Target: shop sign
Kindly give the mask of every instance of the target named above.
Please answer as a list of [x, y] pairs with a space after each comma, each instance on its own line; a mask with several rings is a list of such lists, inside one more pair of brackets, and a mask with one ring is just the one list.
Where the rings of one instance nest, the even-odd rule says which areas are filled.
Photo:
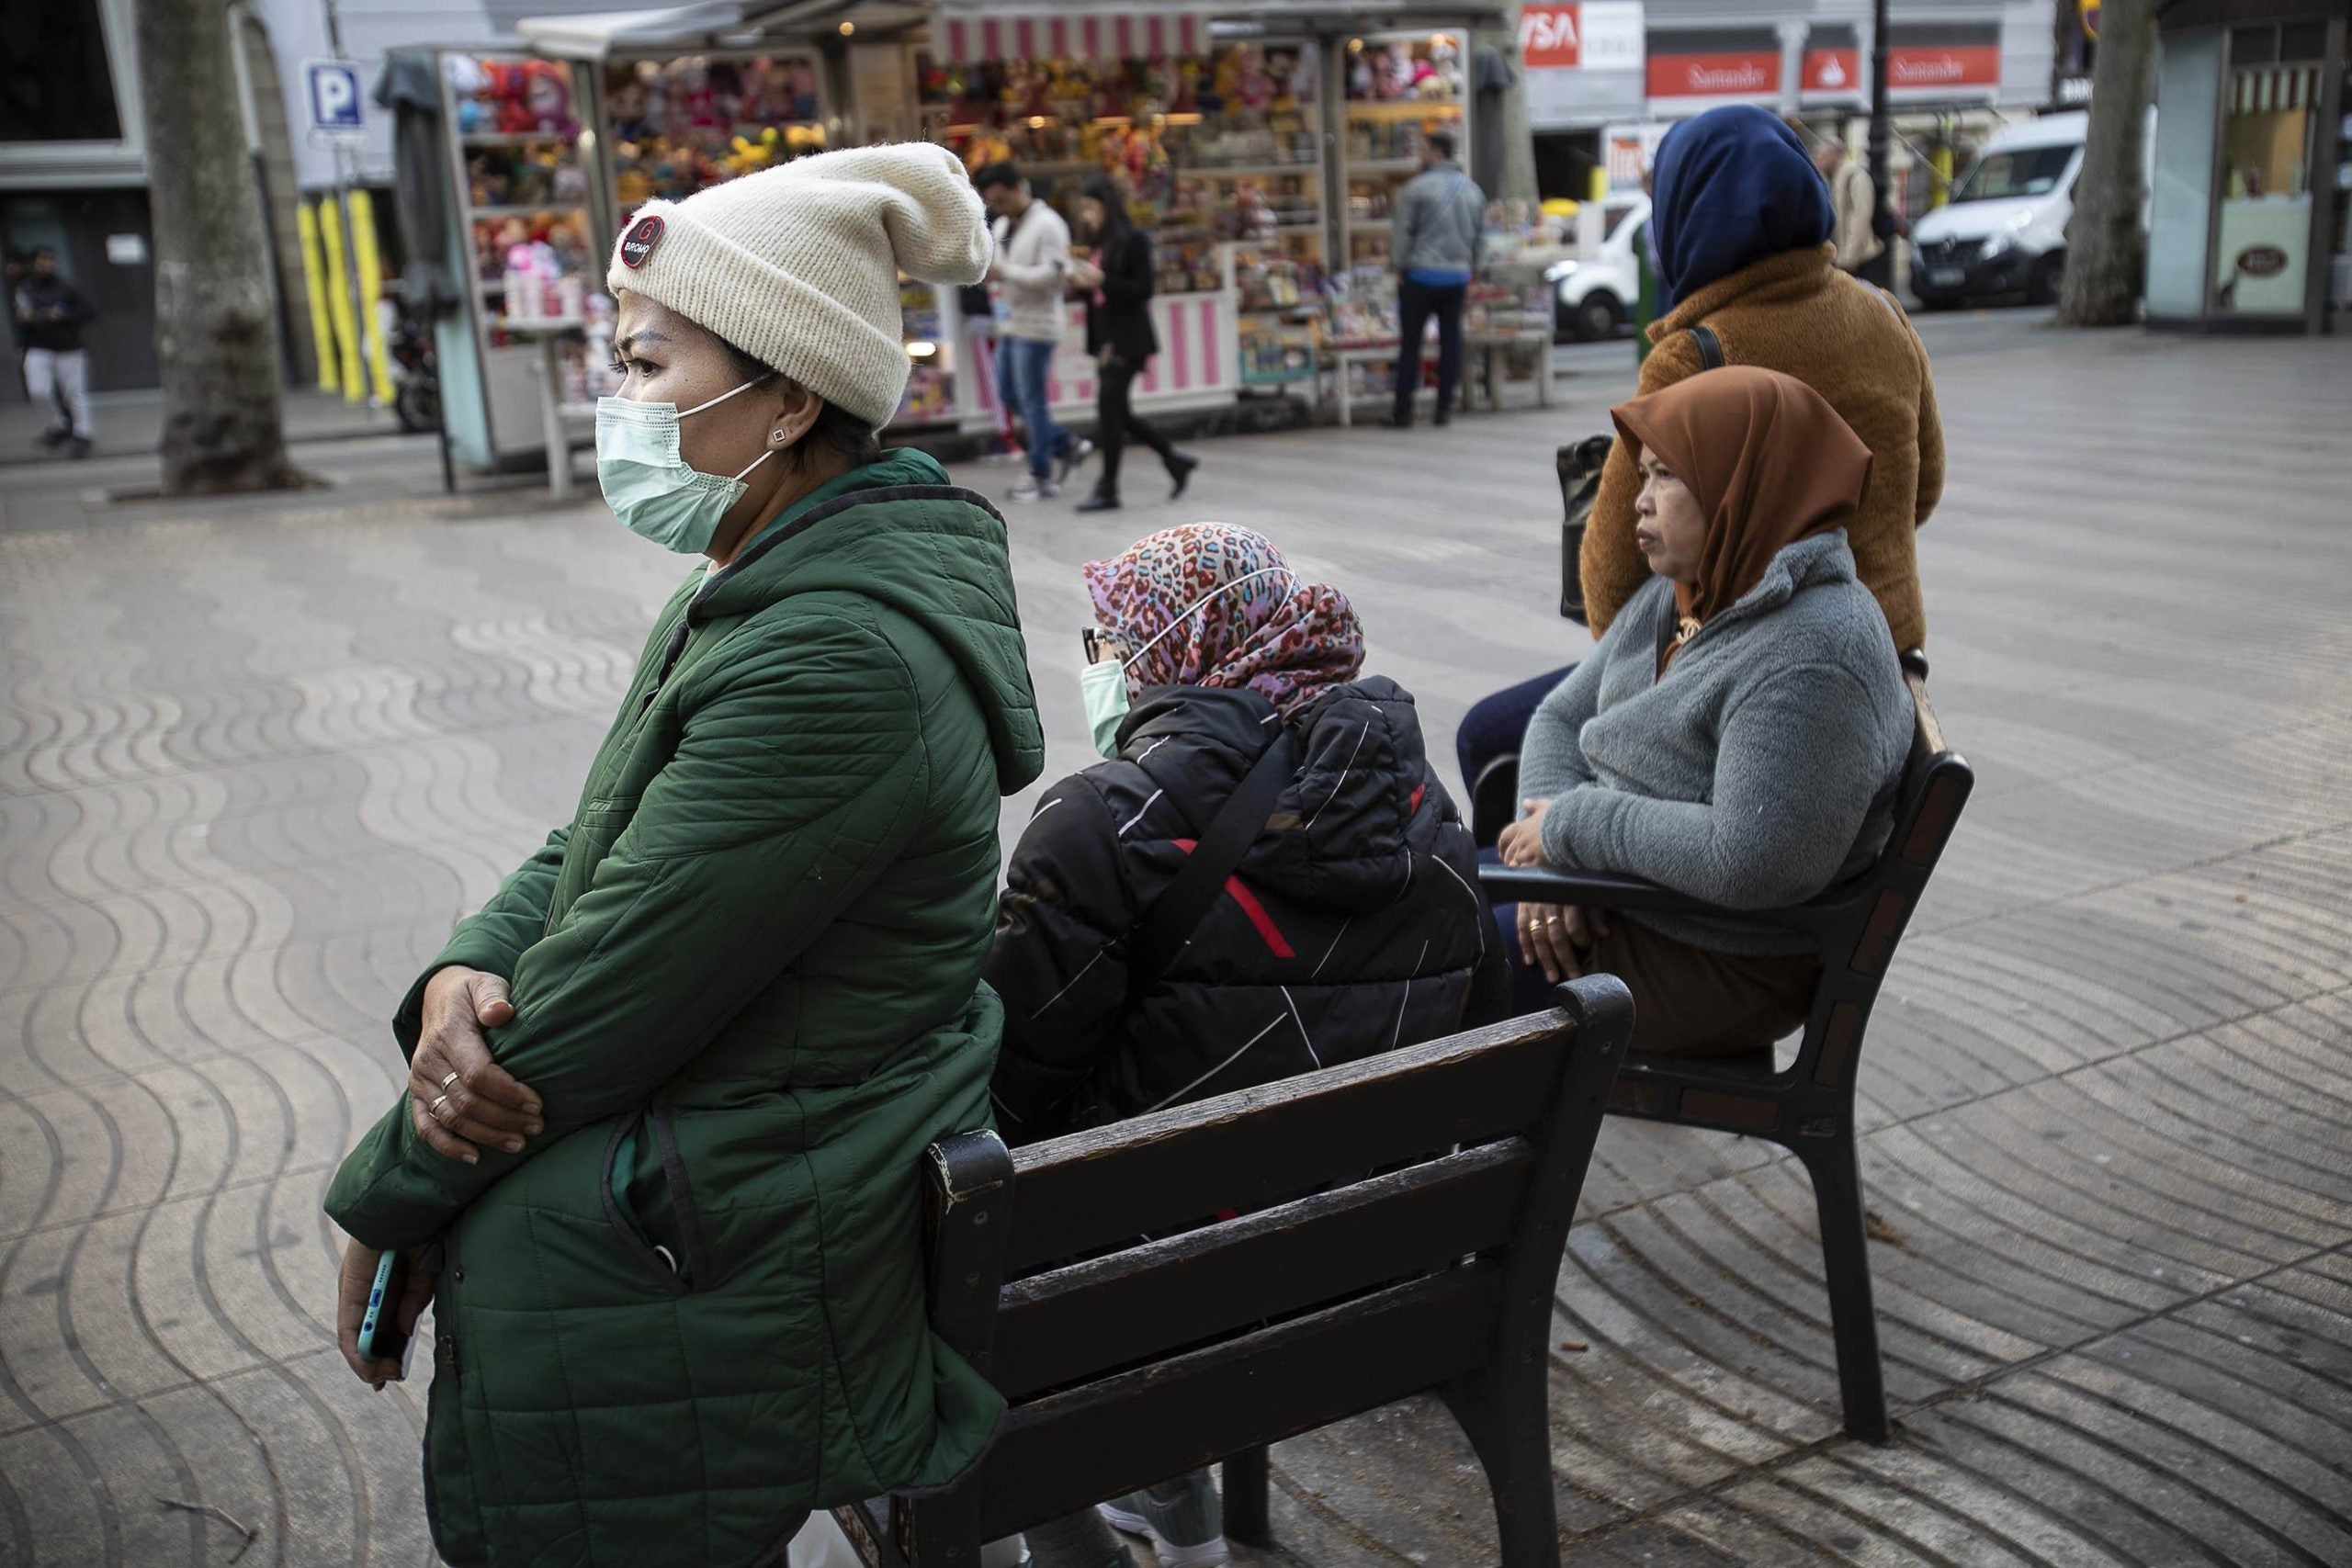
[[2000, 87], [2001, 52], [1998, 23], [1895, 26], [1889, 39], [1888, 77], [1890, 91], [1920, 94], [1991, 91]]
[[981, 64], [1005, 61], [1087, 60], [1106, 62], [1200, 56], [1211, 49], [1207, 17], [1204, 13], [1159, 11], [1124, 6], [1093, 13], [989, 11], [978, 17], [950, 16], [934, 25], [943, 61], [961, 64]]
[[1575, 0], [1571, 3], [1525, 4], [1521, 9], [1520, 44], [1523, 65], [1532, 70], [1562, 69], [1638, 71], [1643, 67], [1645, 7], [1640, 0]]
[[1651, 99], [1747, 99], [1778, 97], [1781, 78], [1781, 54], [1777, 32], [1770, 28], [1727, 28], [1699, 31], [1650, 32], [1647, 37], [1647, 93]]

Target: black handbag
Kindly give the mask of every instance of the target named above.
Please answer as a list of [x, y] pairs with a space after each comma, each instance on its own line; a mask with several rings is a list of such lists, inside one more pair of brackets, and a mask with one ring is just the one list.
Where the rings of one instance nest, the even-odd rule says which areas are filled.
[[[1555, 457], [1564, 506], [1561, 537], [1561, 615], [1581, 626], [1589, 625], [1580, 581], [1580, 551], [1589, 514], [1596, 501], [1604, 466], [1615, 442], [1613, 435], [1597, 434], [1557, 448]], [[1702, 371], [1722, 367], [1726, 361], [1718, 335], [1710, 328], [1701, 324], [1688, 330], [1700, 356]]]

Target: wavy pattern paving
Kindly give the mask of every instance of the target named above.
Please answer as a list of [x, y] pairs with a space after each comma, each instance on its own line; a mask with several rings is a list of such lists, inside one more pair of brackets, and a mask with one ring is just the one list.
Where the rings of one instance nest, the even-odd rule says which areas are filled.
[[[1900, 1440], [1875, 1450], [1842, 1440], [1810, 1194], [1801, 1171], [1760, 1144], [1612, 1125], [1558, 1288], [1554, 1450], [1563, 1533], [1577, 1563], [2214, 1564], [2352, 1562], [2352, 653], [2339, 585], [2352, 579], [2336, 424], [2352, 394], [2352, 355], [2335, 344], [2066, 343], [1999, 322], [1940, 321], [1955, 479], [1924, 544], [1941, 714], [1982, 773], [1979, 795], [1886, 989], [1861, 1083], [1883, 1331]], [[12, 492], [0, 514], [0, 1565], [194, 1564], [225, 1562], [242, 1539], [198, 1503], [255, 1532], [245, 1564], [430, 1563], [415, 1466], [423, 1387], [373, 1396], [343, 1372], [325, 1322], [336, 1243], [316, 1209], [332, 1166], [398, 1081], [383, 1018], [446, 929], [560, 818], [675, 568], [587, 507], [411, 495], [416, 454], [393, 444], [334, 452], [342, 495], [82, 515], [73, 491]], [[1555, 421], [1476, 420], [1426, 446], [1325, 434], [1217, 445], [1215, 510], [1272, 533], [1363, 608], [1378, 667], [1416, 691], [1439, 744], [1470, 700], [1571, 651], [1525, 577], [1545, 563]], [[1315, 1566], [1492, 1561], [1484, 1481], [1450, 1423], [1411, 1404], [1283, 1446], [1277, 1456], [1283, 1557]], [[1057, 769], [1084, 765], [1075, 684], [1076, 565], [1168, 520], [1144, 511], [1108, 528], [1065, 513], [1015, 513], [1015, 558]], [[1597, 423], [1604, 393], [1579, 383], [1574, 424]]]

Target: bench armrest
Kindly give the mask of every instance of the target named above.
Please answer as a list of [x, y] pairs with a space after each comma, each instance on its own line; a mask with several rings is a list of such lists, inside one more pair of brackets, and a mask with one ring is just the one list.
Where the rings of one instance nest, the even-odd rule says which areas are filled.
[[1516, 868], [1482, 865], [1479, 881], [1495, 902], [1533, 902], [1626, 910], [1698, 914], [1723, 913], [1707, 902], [1641, 878], [1615, 873], [1542, 867]]

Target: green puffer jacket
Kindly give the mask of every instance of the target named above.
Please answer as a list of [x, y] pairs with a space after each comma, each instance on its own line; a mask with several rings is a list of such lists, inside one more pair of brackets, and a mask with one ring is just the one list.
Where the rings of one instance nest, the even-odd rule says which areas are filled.
[[[451, 1562], [511, 1567], [776, 1564], [810, 1508], [954, 1477], [989, 1442], [1001, 1403], [984, 1379], [927, 1332], [917, 1168], [927, 1141], [990, 1122], [988, 1091], [1002, 1010], [979, 980], [994, 922], [999, 798], [1037, 776], [1043, 753], [1001, 519], [924, 456], [899, 452], [831, 483], [771, 524], [724, 573], [694, 573], [660, 616], [574, 816], [457, 932], [428, 971], [459, 964], [509, 976], [516, 1018], [492, 1038], [497, 1059], [544, 1100], [546, 1132], [519, 1156], [485, 1149], [479, 1166], [446, 1160], [419, 1142], [400, 1103], [365, 1135], [332, 1183], [325, 1208], [353, 1237], [381, 1249], [445, 1238], [424, 1470], [435, 1542]], [[394, 1021], [404, 1053], [420, 1033], [421, 978]]]

